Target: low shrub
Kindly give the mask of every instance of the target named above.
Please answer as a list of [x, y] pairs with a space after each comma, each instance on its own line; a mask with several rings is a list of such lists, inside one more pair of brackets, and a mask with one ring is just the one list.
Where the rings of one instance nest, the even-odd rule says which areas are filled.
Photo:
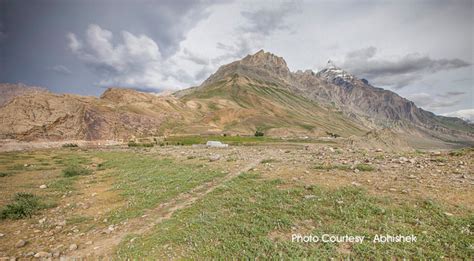
[[84, 167], [77, 165], [70, 165], [63, 170], [63, 176], [67, 177], [80, 176], [84, 175], [88, 175], [92, 173], [92, 170], [84, 168]]
[[0, 213], [0, 219], [19, 219], [27, 217], [31, 217], [35, 212], [43, 207], [40, 201], [39, 197], [30, 193], [17, 193], [14, 197], [13, 202], [5, 206], [3, 210]]
[[363, 164], [363, 163], [361, 164], [357, 164], [355, 168], [359, 170], [360, 171], [372, 171], [376, 169], [371, 165], [367, 164]]
[[62, 145], [63, 148], [67, 148], [78, 147], [78, 145], [73, 143], [66, 143]]
[[128, 143], [128, 147], [154, 147], [154, 144], [152, 143], [137, 143], [133, 141], [131, 141]]

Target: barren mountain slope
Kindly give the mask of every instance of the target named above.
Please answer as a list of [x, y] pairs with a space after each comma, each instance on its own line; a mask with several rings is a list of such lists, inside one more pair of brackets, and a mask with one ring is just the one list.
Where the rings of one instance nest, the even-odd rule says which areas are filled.
[[[179, 106], [175, 106], [172, 102], [177, 103], [173, 97], [164, 98], [149, 94], [141, 93], [130, 90], [108, 89], [101, 99], [93, 97], [85, 97], [74, 95], [59, 95], [48, 92], [34, 93], [27, 93], [14, 98], [0, 109], [0, 137], [4, 139], [33, 140], [43, 139], [48, 140], [56, 140], [79, 139], [88, 140], [111, 139], [126, 139], [137, 136], [145, 136], [156, 135], [161, 131], [167, 119], [172, 118], [174, 122], [179, 122], [183, 117], [180, 113]], [[127, 103], [120, 102], [128, 99]]]

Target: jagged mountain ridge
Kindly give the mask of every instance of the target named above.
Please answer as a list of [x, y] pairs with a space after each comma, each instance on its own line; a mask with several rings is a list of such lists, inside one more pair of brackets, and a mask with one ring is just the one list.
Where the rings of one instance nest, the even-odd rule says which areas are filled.
[[415, 136], [421, 135], [428, 139], [432, 138], [455, 142], [474, 139], [473, 135], [474, 129], [473, 125], [456, 118], [439, 116], [419, 108], [412, 102], [393, 92], [372, 86], [367, 80], [361, 79], [331, 64], [326, 68], [316, 73], [310, 70], [293, 72], [289, 70], [284, 59], [262, 50], [253, 55], [250, 55], [241, 60], [222, 66], [201, 85], [195, 89], [203, 88], [230, 75], [238, 75], [254, 79], [260, 82], [287, 90], [297, 95], [303, 96], [329, 108], [342, 111], [346, 116], [369, 128], [390, 128], [400, 132], [411, 133]]
[[329, 132], [348, 137], [352, 135], [361, 137], [369, 131], [388, 127], [405, 136], [410, 137], [473, 144], [473, 126], [459, 119], [440, 117], [416, 107], [413, 103], [390, 91], [377, 88], [339, 68], [331, 66], [317, 73], [310, 70], [291, 72], [283, 58], [262, 50], [241, 60], [222, 66], [199, 86], [176, 92], [172, 95], [158, 95], [117, 88], [108, 89], [100, 98], [72, 95], [58, 95], [43, 90], [38, 96], [23, 91], [0, 107], [0, 138], [28, 140], [44, 139], [49, 140], [74, 139], [127, 139], [151, 135], [221, 133], [250, 135], [257, 129], [263, 129], [268, 135], [281, 136], [324, 136]]

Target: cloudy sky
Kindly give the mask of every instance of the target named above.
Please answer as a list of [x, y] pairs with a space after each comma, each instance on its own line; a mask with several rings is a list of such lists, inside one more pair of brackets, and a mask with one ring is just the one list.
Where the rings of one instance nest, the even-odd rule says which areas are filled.
[[120, 86], [153, 91], [178, 89], [198, 85], [220, 66], [262, 49], [284, 57], [292, 71], [300, 69], [321, 70], [329, 58], [339, 66], [359, 77], [368, 79], [373, 85], [392, 90], [430, 111], [441, 114], [458, 112], [463, 115], [474, 114], [473, 51], [474, 31], [473, 0], [373, 1], [348, 0], [280, 1], [243, 1], [221, 0], [198, 1], [184, 0], [76, 0], [0, 0], [0, 82], [21, 83], [46, 87], [56, 92], [98, 95], [108, 86]]

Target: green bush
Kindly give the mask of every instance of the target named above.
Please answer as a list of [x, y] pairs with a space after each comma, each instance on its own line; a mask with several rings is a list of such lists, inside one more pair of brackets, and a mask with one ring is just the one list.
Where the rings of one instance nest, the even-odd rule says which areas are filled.
[[358, 164], [356, 165], [356, 169], [357, 169], [361, 171], [373, 171], [375, 169], [372, 165], [366, 164]]
[[75, 176], [88, 175], [92, 173], [92, 171], [81, 166], [77, 165], [71, 165], [64, 169], [63, 171], [63, 175], [66, 177], [71, 177]]
[[257, 137], [265, 136], [263, 135], [265, 134], [261, 131], [257, 130], [254, 135]]
[[340, 135], [335, 133], [327, 132], [326, 133], [326, 134], [333, 138], [337, 138], [341, 136]]
[[62, 147], [65, 148], [78, 147], [78, 145], [73, 143], [65, 143], [67, 144], [63, 144]]
[[13, 202], [9, 204], [1, 211], [0, 215], [0, 219], [18, 219], [27, 217], [31, 217], [36, 211], [42, 208], [42, 204], [40, 202], [39, 198], [35, 195], [28, 193], [17, 193], [14, 198]]
[[0, 177], [4, 177], [9, 176], [9, 173], [1, 172], [0, 173]]
[[152, 143], [136, 143], [135, 141], [131, 141], [128, 143], [128, 147], [154, 147], [154, 144]]

